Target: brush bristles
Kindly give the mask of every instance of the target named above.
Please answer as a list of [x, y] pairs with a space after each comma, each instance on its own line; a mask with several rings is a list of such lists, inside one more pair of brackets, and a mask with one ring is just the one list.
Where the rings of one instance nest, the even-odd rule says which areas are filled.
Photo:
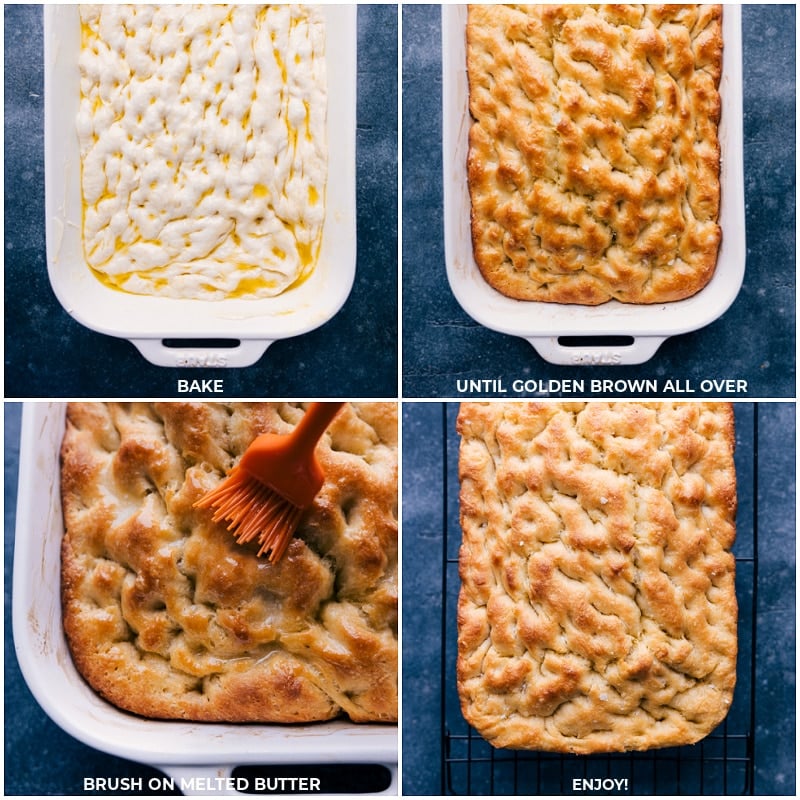
[[302, 510], [243, 470], [235, 469], [225, 480], [194, 505], [198, 507], [210, 507], [216, 510], [212, 518], [214, 522], [226, 521], [237, 542], [244, 544], [257, 538], [260, 544], [258, 556], [269, 553], [269, 561], [275, 563], [280, 559], [289, 543], [302, 515]]

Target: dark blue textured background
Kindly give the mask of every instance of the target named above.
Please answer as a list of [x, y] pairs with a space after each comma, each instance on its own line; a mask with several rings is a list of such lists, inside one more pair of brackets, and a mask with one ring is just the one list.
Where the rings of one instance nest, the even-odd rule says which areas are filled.
[[365, 5], [358, 10], [357, 179], [357, 264], [355, 285], [345, 305], [333, 319], [312, 333], [274, 343], [254, 367], [243, 369], [174, 369], [150, 366], [129, 342], [95, 333], [75, 322], [62, 308], [51, 290], [47, 274], [44, 222], [42, 7], [24, 4], [5, 6], [5, 397], [97, 396], [112, 397], [161, 397], [177, 395], [177, 379], [224, 378], [225, 397], [332, 397], [337, 396], [394, 397], [397, 393], [397, 7]]
[[734, 304], [720, 319], [701, 330], [668, 339], [648, 364], [625, 367], [556, 367], [542, 360], [527, 341], [483, 328], [463, 311], [449, 290], [445, 268], [442, 208], [442, 171], [440, 6], [403, 6], [403, 172], [402, 195], [403, 219], [403, 395], [408, 398], [457, 397], [456, 379], [529, 378], [691, 378], [696, 387], [703, 378], [743, 378], [749, 382], [748, 398], [794, 397], [795, 391], [795, 5], [742, 6], [744, 97], [744, 150], [747, 252], [744, 284]]

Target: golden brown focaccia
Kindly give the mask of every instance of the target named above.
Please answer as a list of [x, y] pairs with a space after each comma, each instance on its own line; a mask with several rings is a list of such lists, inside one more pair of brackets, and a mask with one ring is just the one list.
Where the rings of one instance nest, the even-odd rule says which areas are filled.
[[285, 403], [70, 403], [62, 452], [62, 495], [66, 529], [62, 549], [64, 627], [76, 666], [96, 692], [123, 709], [148, 717], [231, 722], [308, 722], [346, 715], [356, 722], [397, 720], [397, 411], [395, 403], [345, 404], [316, 449], [327, 479], [279, 564], [255, 556], [256, 547], [240, 546], [222, 525], [211, 522], [211, 511], [192, 508], [194, 502], [216, 485], [260, 432], [289, 432], [303, 416], [303, 404]]
[[592, 403], [463, 403], [459, 412], [462, 547], [460, 553], [461, 590], [458, 607], [458, 689], [465, 718], [495, 747], [582, 753], [640, 750], [694, 743], [706, 735], [727, 715], [736, 679], [737, 617], [732, 546], [735, 535], [736, 490], [732, 407], [716, 403]]
[[469, 134], [468, 179], [472, 208], [471, 223], [474, 257], [487, 283], [502, 293], [516, 299], [595, 305], [612, 299], [645, 305], [687, 298], [706, 285], [715, 270], [721, 234], [718, 218], [720, 198], [719, 91], [722, 58], [721, 5], [537, 5], [470, 5], [466, 38], [470, 112], [473, 119]]

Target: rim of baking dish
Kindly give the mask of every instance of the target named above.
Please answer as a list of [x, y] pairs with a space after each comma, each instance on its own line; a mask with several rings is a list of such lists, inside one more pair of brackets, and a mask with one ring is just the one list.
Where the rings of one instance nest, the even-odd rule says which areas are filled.
[[328, 75], [328, 178], [326, 186], [326, 215], [319, 261], [314, 271], [302, 284], [274, 298], [252, 299], [235, 298], [216, 301], [133, 295], [107, 287], [92, 274], [84, 258], [81, 242], [80, 160], [77, 136], [64, 135], [75, 127], [80, 92], [77, 62], [80, 40], [76, 5], [46, 5], [44, 9], [45, 173], [45, 199], [48, 275], [55, 295], [66, 311], [78, 322], [95, 331], [122, 338], [137, 339], [230, 337], [273, 340], [298, 335], [319, 327], [335, 315], [349, 296], [356, 273], [356, 140], [357, 22], [355, 5], [319, 6], [326, 19], [326, 60]]
[[696, 330], [716, 320], [734, 302], [743, 281], [745, 266], [745, 213], [744, 204], [741, 15], [739, 7], [726, 5], [723, 14], [723, 68], [720, 85], [722, 108], [720, 134], [722, 153], [720, 222], [723, 232], [717, 267], [711, 281], [694, 296], [668, 304], [634, 305], [612, 301], [595, 307], [508, 299], [484, 281], [473, 257], [470, 229], [470, 203], [466, 172], [467, 141], [470, 117], [468, 110], [465, 31], [466, 5], [443, 5], [442, 12], [444, 220], [446, 266], [450, 287], [463, 310], [479, 323], [495, 331], [533, 339], [566, 336], [597, 336], [666, 337]]
[[90, 689], [73, 665], [61, 623], [60, 576], [60, 544], [63, 531], [59, 485], [59, 454], [67, 405], [41, 402], [23, 405], [12, 595], [12, 621], [15, 649], [21, 672], [34, 697], [53, 722], [75, 738], [100, 751], [152, 765], [230, 765], [357, 761], [389, 764], [397, 762], [397, 725], [357, 724], [342, 720], [299, 725], [201, 723], [147, 719], [117, 709]]

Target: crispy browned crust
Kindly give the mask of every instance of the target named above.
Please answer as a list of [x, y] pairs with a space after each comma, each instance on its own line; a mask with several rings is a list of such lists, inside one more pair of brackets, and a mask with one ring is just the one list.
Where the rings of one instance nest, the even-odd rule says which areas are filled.
[[467, 26], [469, 106], [473, 120], [469, 134], [468, 179], [472, 205], [471, 221], [474, 257], [486, 281], [501, 293], [517, 299], [595, 305], [612, 299], [641, 305], [688, 298], [706, 285], [715, 270], [721, 235], [718, 219], [720, 196], [719, 91], [722, 58], [721, 5], [664, 5], [554, 6], [470, 5]]
[[62, 452], [62, 495], [66, 529], [62, 549], [64, 627], [76, 666], [96, 692], [121, 708], [147, 717], [236, 722], [309, 722], [346, 715], [356, 722], [397, 720], [397, 411], [395, 403], [347, 404], [317, 446], [326, 481], [279, 565], [272, 565], [211, 520], [211, 511], [194, 509], [193, 503], [219, 482], [258, 433], [290, 431], [304, 413], [300, 404], [74, 403], [69, 406]]
[[459, 415], [462, 544], [460, 554], [461, 589], [458, 608], [458, 688], [464, 717], [495, 747], [582, 753], [640, 750], [694, 743], [708, 734], [727, 714], [735, 685], [737, 607], [732, 546], [735, 535], [736, 492], [732, 406], [718, 403], [596, 403], [463, 403]]

